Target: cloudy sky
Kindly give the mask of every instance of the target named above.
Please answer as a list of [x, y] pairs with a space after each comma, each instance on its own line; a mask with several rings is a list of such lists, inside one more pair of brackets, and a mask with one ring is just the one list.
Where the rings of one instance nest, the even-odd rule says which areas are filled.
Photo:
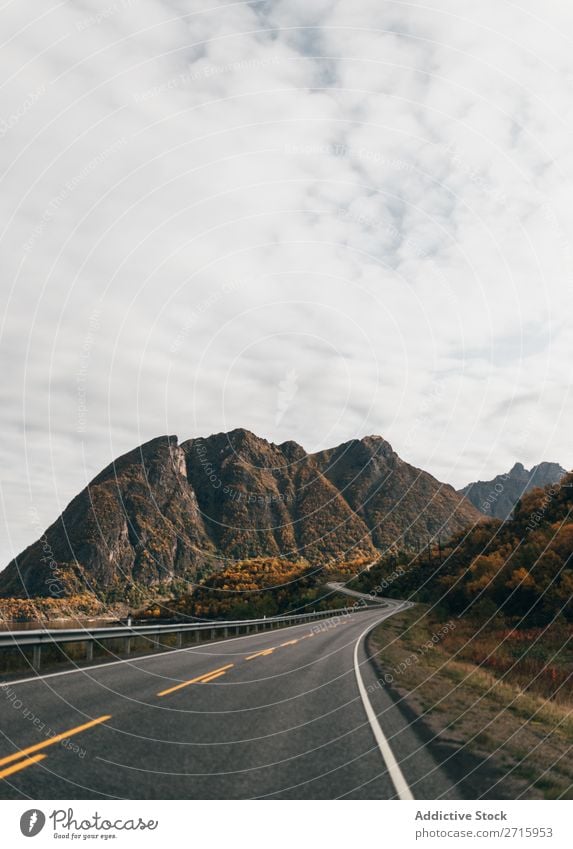
[[573, 13], [568, 2], [437, 0], [269, 0], [245, 3], [216, 0], [94, 0], [13, 2], [0, 11], [1, 301], [2, 402], [0, 564], [33, 540], [109, 459], [156, 435], [175, 432], [182, 439], [243, 426], [275, 442], [294, 439], [311, 451], [370, 433], [385, 435], [403, 458], [458, 486], [499, 473], [519, 459], [528, 466], [546, 458], [572, 466], [571, 430], [573, 149]]

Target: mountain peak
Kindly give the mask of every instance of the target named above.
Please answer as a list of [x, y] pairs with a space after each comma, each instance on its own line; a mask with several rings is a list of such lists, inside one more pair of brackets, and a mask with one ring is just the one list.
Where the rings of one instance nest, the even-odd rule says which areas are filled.
[[467, 497], [475, 507], [485, 514], [503, 520], [510, 518], [517, 503], [527, 492], [536, 487], [541, 487], [559, 482], [566, 472], [558, 463], [542, 462], [535, 466], [531, 470], [527, 470], [521, 462], [516, 462], [508, 473], [497, 475], [493, 480], [472, 482], [462, 489], [460, 493]]
[[67, 595], [86, 590], [125, 595], [130, 588], [166, 587], [175, 582], [192, 581], [219, 568], [222, 562], [266, 557], [320, 564], [377, 558], [379, 551], [395, 545], [418, 547], [437, 535], [444, 538], [479, 520], [481, 514], [451, 488], [438, 482], [430, 475], [403, 462], [382, 437], [374, 434], [310, 456], [293, 440], [277, 445], [243, 428], [192, 439], [179, 445], [177, 436], [160, 436], [125, 454], [107, 467], [76, 497], [45, 535], [14, 560], [0, 576], [0, 595], [48, 594], [45, 544], [49, 545], [60, 594]]
[[302, 446], [293, 440], [287, 440], [277, 446], [279, 451], [291, 462], [295, 460], [301, 460], [308, 456]]
[[387, 453], [394, 453], [390, 443], [380, 435], [368, 435], [359, 440], [361, 444], [373, 451]]

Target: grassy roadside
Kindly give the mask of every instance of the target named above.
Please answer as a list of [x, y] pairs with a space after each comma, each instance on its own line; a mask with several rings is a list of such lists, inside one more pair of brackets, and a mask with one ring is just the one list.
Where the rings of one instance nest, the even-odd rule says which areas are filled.
[[[525, 690], [517, 677], [513, 680], [507, 670], [494, 672], [475, 661], [477, 640], [470, 639], [475, 630], [468, 622], [440, 619], [423, 605], [418, 605], [390, 618], [369, 635], [368, 648], [376, 667], [379, 686], [390, 690], [422, 739], [428, 744], [436, 760], [443, 765], [457, 785], [456, 790], [462, 798], [516, 799], [573, 799], [573, 705], [563, 689], [550, 701], [534, 689]], [[498, 639], [489, 629], [488, 641]]]

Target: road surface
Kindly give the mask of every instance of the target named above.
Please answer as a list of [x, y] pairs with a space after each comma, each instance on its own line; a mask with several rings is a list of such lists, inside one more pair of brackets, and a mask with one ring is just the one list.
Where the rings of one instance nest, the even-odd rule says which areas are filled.
[[380, 597], [375, 595], [371, 595], [352, 590], [347, 588], [346, 585], [340, 582], [331, 582], [326, 583], [326, 587], [336, 592], [341, 593], [354, 599], [359, 599], [370, 605], [374, 605], [379, 604], [385, 606], [388, 604], [388, 599]]
[[388, 694], [365, 653], [364, 634], [370, 628], [400, 609], [400, 603], [390, 601], [387, 606], [336, 618], [115, 663], [46, 675], [3, 685], [0, 689], [0, 797], [42, 799], [114, 798], [213, 799], [221, 798], [326, 799], [454, 798], [448, 782]]

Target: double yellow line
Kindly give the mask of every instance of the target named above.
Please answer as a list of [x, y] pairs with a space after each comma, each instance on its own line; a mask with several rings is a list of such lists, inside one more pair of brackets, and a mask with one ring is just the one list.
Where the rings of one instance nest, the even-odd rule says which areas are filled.
[[276, 646], [261, 650], [257, 652], [246, 657], [245, 660], [249, 661], [256, 658], [260, 657], [264, 657], [269, 655], [273, 653], [277, 648], [286, 647], [297, 644], [300, 641], [314, 636], [314, 634], [307, 634], [307, 635], [294, 639], [285, 642]]
[[105, 715], [56, 735], [40, 743], [31, 746], [5, 757], [0, 760], [0, 767], [11, 764], [4, 769], [0, 770], [0, 779], [5, 778], [30, 766], [44, 759], [46, 754], [33, 754], [41, 750], [110, 719], [112, 715]]
[[[104, 715], [56, 735], [42, 742], [26, 748], [0, 759], [0, 779], [4, 779], [48, 757], [40, 751], [61, 741], [111, 719], [111, 715]], [[194, 678], [180, 683], [157, 693], [160, 698], [193, 684], [199, 683], [203, 684], [211, 682], [225, 675], [228, 670], [234, 667], [234, 662], [212, 670]], [[261, 650], [244, 658], [250, 660], [272, 654], [277, 648], [295, 645], [299, 640], [314, 636], [312, 633], [302, 637], [288, 641], [276, 646]]]
[[233, 667], [234, 663], [232, 663], [225, 666], [215, 669], [189, 680], [183, 682], [157, 693], [157, 696], [164, 696], [195, 683], [208, 683], [226, 674], [227, 670]]
[[248, 661], [258, 657], [265, 656], [269, 655], [273, 653], [277, 647], [267, 648], [268, 649], [261, 650], [245, 658]]

